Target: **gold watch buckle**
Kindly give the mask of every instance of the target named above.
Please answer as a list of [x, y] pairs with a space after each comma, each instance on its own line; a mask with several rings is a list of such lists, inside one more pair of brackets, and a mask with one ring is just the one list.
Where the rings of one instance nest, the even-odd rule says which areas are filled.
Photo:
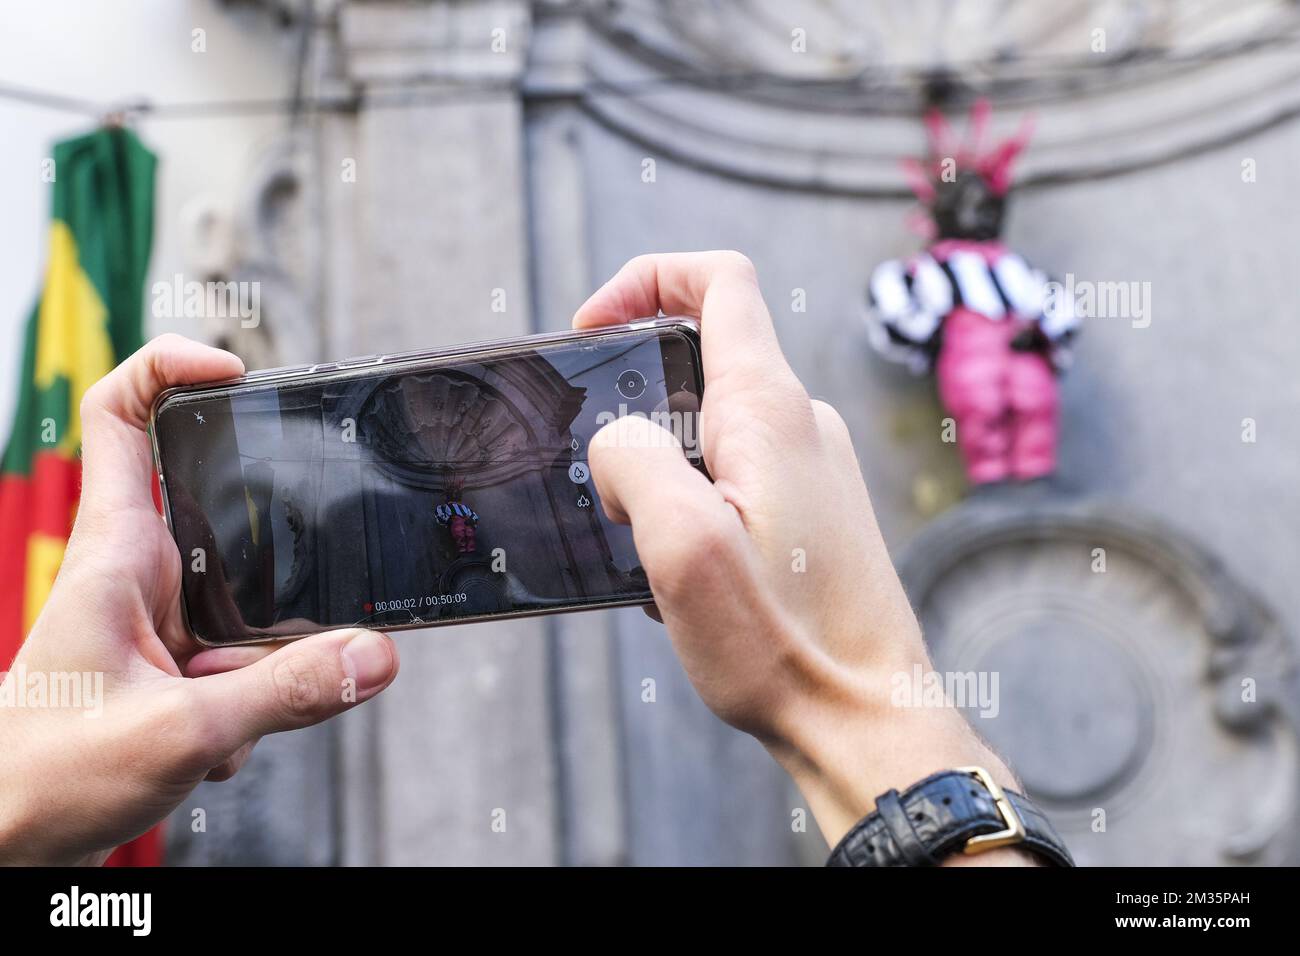
[[1023, 842], [1026, 834], [1024, 822], [1001, 787], [984, 768], [975, 766], [956, 767], [957, 772], [966, 773], [978, 779], [993, 798], [1004, 823], [1004, 829], [996, 832], [979, 835], [969, 838], [963, 849], [964, 854], [972, 855]]

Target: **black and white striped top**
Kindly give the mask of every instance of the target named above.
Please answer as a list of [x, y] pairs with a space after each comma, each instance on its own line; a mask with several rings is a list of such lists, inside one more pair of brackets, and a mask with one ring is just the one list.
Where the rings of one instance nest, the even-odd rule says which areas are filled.
[[444, 525], [448, 524], [453, 516], [458, 516], [464, 518], [471, 523], [477, 523], [478, 517], [476, 513], [467, 506], [458, 502], [439, 504], [435, 509], [435, 515], [438, 522]]
[[1071, 303], [1065, 295], [1049, 295], [1049, 279], [1045, 273], [1028, 265], [1020, 255], [1005, 250], [992, 261], [978, 252], [959, 248], [942, 256], [929, 249], [907, 260], [890, 260], [878, 266], [871, 277], [868, 296], [868, 330], [873, 347], [886, 358], [906, 364], [918, 373], [928, 369], [932, 358], [930, 343], [947, 315], [960, 305], [996, 321], [1009, 317], [1036, 322], [1053, 345], [1051, 360], [1061, 369], [1069, 362], [1067, 343], [1080, 323]]

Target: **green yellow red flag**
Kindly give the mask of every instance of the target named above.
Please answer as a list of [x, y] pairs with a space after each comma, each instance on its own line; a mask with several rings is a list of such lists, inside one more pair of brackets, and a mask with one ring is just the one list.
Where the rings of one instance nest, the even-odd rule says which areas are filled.
[[[0, 669], [6, 671], [45, 601], [64, 553], [79, 498], [81, 426], [78, 407], [86, 388], [143, 344], [143, 288], [151, 249], [156, 158], [128, 128], [106, 128], [56, 144], [52, 158], [52, 210], [45, 271], [38, 302], [26, 320], [16, 413], [0, 468]], [[155, 833], [118, 852], [117, 862], [158, 863], [159, 842]]]

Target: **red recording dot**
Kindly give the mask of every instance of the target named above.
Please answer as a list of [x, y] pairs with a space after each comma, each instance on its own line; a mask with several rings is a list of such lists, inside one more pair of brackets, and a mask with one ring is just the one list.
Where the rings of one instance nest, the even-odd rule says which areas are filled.
[[367, 612], [371, 612], [373, 609], [373, 604], [370, 602], [366, 602], [364, 605], [364, 610]]

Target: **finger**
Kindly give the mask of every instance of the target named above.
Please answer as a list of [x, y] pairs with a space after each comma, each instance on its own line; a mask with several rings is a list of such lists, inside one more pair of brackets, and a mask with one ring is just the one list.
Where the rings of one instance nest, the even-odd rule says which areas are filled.
[[[671, 433], [643, 417], [626, 416], [597, 431], [588, 448], [591, 470], [604, 511], [613, 521], [632, 524], [637, 553], [649, 579], [659, 612], [668, 620], [697, 602], [726, 600], [712, 587], [731, 575], [735, 565], [752, 560], [752, 548], [738, 514], [709, 480], [687, 462]], [[713, 613], [725, 619], [726, 607], [716, 607]]]
[[379, 693], [391, 683], [399, 668], [398, 652], [390, 639], [372, 631], [351, 629], [326, 632], [288, 644], [242, 668], [199, 678], [192, 685], [202, 711], [212, 719], [204, 723], [222, 738], [214, 744], [219, 753], [231, 754], [246, 742], [269, 734], [310, 726], [345, 711]]
[[196, 678], [220, 674], [250, 666], [282, 648], [284, 643], [272, 644], [220, 647], [201, 650], [193, 655], [185, 664], [183, 670], [185, 677]]
[[738, 252], [724, 251], [644, 255], [629, 261], [579, 308], [572, 323], [578, 329], [623, 323], [660, 313], [689, 315], [702, 320], [703, 361], [709, 384], [738, 374], [755, 383], [793, 377], [781, 351], [751, 262]]
[[88, 389], [81, 403], [83, 475], [82, 507], [103, 510], [152, 505], [152, 482], [153, 460], [146, 432], [152, 405], [158, 394], [169, 387], [226, 379], [243, 373], [243, 363], [237, 356], [173, 334], [156, 337]]

